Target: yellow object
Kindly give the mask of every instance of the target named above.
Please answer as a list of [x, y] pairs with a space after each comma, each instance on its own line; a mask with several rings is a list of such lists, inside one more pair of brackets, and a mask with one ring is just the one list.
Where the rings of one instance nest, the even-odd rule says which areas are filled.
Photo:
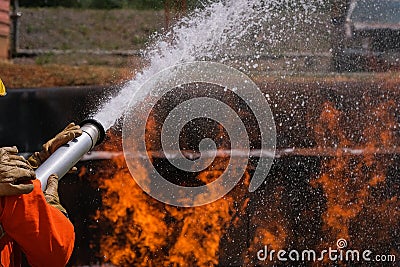
[[6, 89], [1, 79], [0, 80], [0, 96], [5, 96], [6, 94]]

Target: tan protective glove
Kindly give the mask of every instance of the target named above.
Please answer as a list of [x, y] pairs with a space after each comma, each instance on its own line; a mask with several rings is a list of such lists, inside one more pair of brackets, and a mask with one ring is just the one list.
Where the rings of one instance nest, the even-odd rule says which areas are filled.
[[51, 154], [55, 152], [59, 147], [67, 143], [82, 134], [82, 130], [81, 130], [79, 125], [75, 125], [74, 123], [70, 123], [64, 130], [59, 133], [52, 139], [43, 145], [43, 149], [39, 152], [35, 152], [28, 160], [33, 168], [38, 168], [45, 160], [49, 158]]
[[47, 203], [61, 211], [63, 214], [67, 215], [67, 211], [66, 210], [60, 203], [59, 197], [58, 194], [58, 176], [54, 174], [52, 174], [48, 179], [46, 188], [44, 192], [43, 191]]
[[18, 156], [18, 149], [15, 147], [5, 147], [0, 149], [0, 196], [8, 196], [26, 194], [30, 193], [34, 188], [33, 184], [28, 181], [36, 179], [35, 173], [29, 164], [22, 156]]

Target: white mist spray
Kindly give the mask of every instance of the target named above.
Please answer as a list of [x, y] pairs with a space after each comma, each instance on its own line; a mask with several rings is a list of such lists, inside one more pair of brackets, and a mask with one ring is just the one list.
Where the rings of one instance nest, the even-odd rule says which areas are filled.
[[257, 36], [266, 36], [264, 25], [271, 20], [272, 16], [277, 10], [296, 5], [304, 11], [315, 9], [320, 0], [305, 1], [301, 0], [269, 0], [264, 1], [254, 0], [228, 0], [213, 3], [195, 11], [188, 17], [181, 20], [166, 34], [157, 38], [153, 45], [149, 46], [144, 53], [149, 65], [139, 73], [130, 81], [124, 85], [118, 95], [105, 104], [93, 117], [102, 124], [106, 130], [113, 126], [116, 121], [122, 116], [131, 101], [141, 101], [146, 94], [145, 88], [139, 89], [144, 82], [158, 72], [171, 66], [181, 63], [199, 60], [208, 60], [225, 62], [233, 56], [243, 55], [257, 57], [261, 52], [265, 43], [265, 38], [257, 41]]

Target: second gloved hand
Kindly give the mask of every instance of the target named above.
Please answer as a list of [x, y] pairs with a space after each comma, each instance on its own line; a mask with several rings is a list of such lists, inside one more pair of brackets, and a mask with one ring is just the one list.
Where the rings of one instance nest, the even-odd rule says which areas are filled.
[[67, 143], [82, 134], [82, 130], [81, 130], [79, 125], [75, 125], [74, 123], [70, 123], [64, 130], [59, 133], [53, 138], [43, 145], [43, 149], [39, 152], [35, 152], [28, 160], [32, 167], [35, 168], [39, 167], [45, 160], [61, 146]]
[[58, 192], [58, 176], [54, 174], [52, 174], [48, 179], [46, 188], [44, 192], [43, 191], [47, 203], [61, 211], [63, 214], [67, 215], [67, 211], [66, 210], [60, 203]]

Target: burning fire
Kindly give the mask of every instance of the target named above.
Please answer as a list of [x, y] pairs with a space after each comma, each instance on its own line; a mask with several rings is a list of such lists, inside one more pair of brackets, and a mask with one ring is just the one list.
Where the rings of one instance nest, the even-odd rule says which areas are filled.
[[[395, 132], [396, 128], [395, 105], [394, 101], [387, 101], [376, 106], [364, 115], [365, 121], [358, 124], [365, 126], [358, 139], [346, 132], [346, 127], [344, 127], [345, 115], [330, 102], [325, 103], [318, 121], [314, 127], [318, 146], [322, 149], [332, 147], [337, 148], [337, 154], [333, 157], [324, 157], [320, 175], [317, 179], [310, 181], [313, 187], [322, 187], [324, 196], [326, 200], [326, 209], [322, 216], [322, 242], [319, 248], [335, 247], [336, 241], [343, 238], [347, 240], [353, 249], [366, 249], [384, 252], [399, 253], [394, 251], [389, 245], [394, 243], [389, 232], [396, 230], [400, 219], [398, 208], [400, 203], [397, 197], [387, 188], [388, 184], [387, 178], [388, 168], [392, 165], [394, 158], [390, 152], [397, 143]], [[345, 154], [342, 149], [350, 147], [363, 149], [364, 153], [357, 155]]]
[[[331, 101], [323, 103], [316, 120], [309, 125], [315, 135], [316, 148], [319, 154], [313, 158], [317, 158], [320, 168], [313, 169], [314, 175], [302, 185], [312, 194], [311, 202], [299, 207], [297, 213], [291, 209], [290, 181], [281, 181], [280, 173], [272, 172], [276, 177], [269, 178], [271, 186], [250, 195], [247, 190], [251, 176], [251, 169], [247, 170], [240, 183], [228, 195], [208, 205], [192, 208], [180, 208], [163, 204], [144, 193], [131, 176], [122, 155], [114, 158], [107, 171], [96, 173], [94, 179], [100, 181], [103, 205], [96, 215], [97, 227], [102, 235], [99, 241], [99, 253], [105, 262], [120, 266], [211, 266], [235, 263], [248, 266], [280, 264], [275, 260], [264, 262], [257, 261], [256, 253], [266, 245], [270, 250], [311, 249], [321, 251], [329, 247], [336, 248], [336, 240], [346, 239], [350, 249], [369, 250], [379, 253], [389, 253], [399, 256], [398, 248], [392, 246], [399, 240], [397, 235], [400, 218], [398, 188], [389, 176], [392, 163], [396, 160], [393, 155], [394, 145], [398, 143], [395, 101], [386, 100], [367, 108], [362, 117], [351, 118]], [[218, 178], [226, 167], [228, 158], [217, 158], [210, 167], [197, 175], [196, 179], [206, 184]], [[159, 129], [155, 118], [147, 122], [148, 149], [157, 151], [160, 146], [153, 137]], [[121, 141], [119, 135], [111, 132], [102, 150], [121, 151]], [[144, 179], [148, 177], [147, 171], [137, 165], [134, 173]], [[302, 227], [314, 230], [310, 233], [298, 230]], [[325, 258], [325, 263], [313, 262], [316, 266], [327, 263], [329, 259]], [[245, 240], [242, 245], [234, 242], [238, 240]], [[346, 262], [335, 262], [344, 266]], [[285, 166], [280, 166], [285, 174]], [[353, 126], [355, 120], [360, 123]]]
[[[218, 264], [220, 255], [220, 243], [230, 226], [240, 225], [239, 221], [247, 207], [248, 199], [246, 195], [250, 176], [246, 171], [241, 184], [226, 196], [208, 205], [191, 208], [179, 208], [161, 203], [149, 196], [136, 184], [127, 167], [123, 155], [113, 158], [112, 167], [107, 171], [108, 176], [101, 172], [101, 176], [93, 179], [100, 180], [100, 187], [103, 192], [103, 208], [97, 212], [96, 218], [99, 230], [103, 234], [100, 241], [99, 252], [106, 262], [119, 266], [213, 266]], [[197, 179], [202, 182], [207, 184], [218, 178], [222, 173], [230, 158], [217, 158], [211, 167], [198, 174]], [[108, 136], [113, 142], [107, 141], [101, 149], [109, 151], [121, 150], [121, 139], [116, 135], [109, 132]], [[154, 120], [150, 119], [147, 124], [147, 129], [150, 136], [156, 134], [157, 126]], [[147, 171], [139, 166], [133, 172], [143, 178], [147, 177]], [[148, 138], [148, 148], [152, 150], [158, 147], [153, 138]]]

